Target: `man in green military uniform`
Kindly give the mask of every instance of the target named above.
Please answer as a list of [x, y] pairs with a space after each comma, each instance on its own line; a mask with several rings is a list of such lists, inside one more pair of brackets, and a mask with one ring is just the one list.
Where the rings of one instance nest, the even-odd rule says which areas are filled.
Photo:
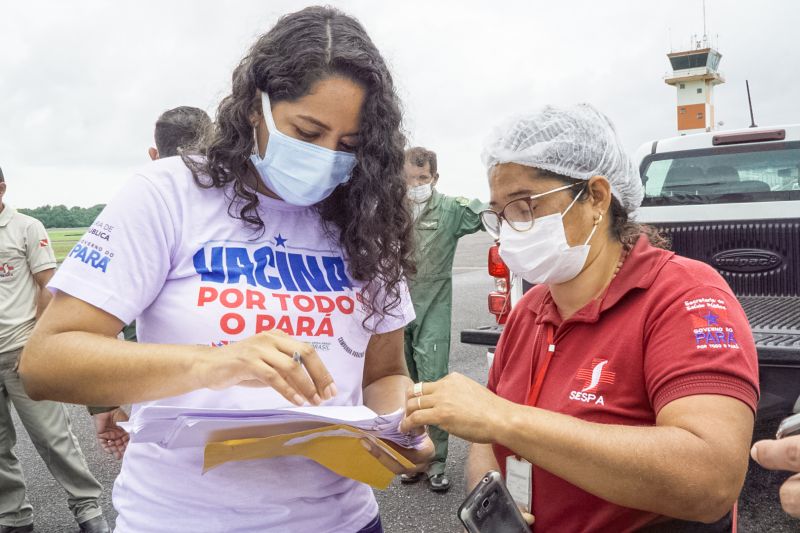
[[[482, 229], [479, 212], [486, 207], [480, 201], [445, 196], [434, 189], [438, 179], [436, 153], [416, 146], [406, 151], [405, 174], [408, 190], [408, 197], [415, 222], [417, 276], [409, 283], [416, 319], [405, 328], [405, 354], [410, 376], [416, 382], [429, 382], [438, 380], [448, 373], [450, 342], [452, 298], [452, 266], [458, 239]], [[427, 472], [431, 490], [439, 492], [448, 491], [450, 484], [445, 472], [448, 443], [448, 433], [432, 425], [428, 431], [435, 444], [436, 455]], [[421, 474], [400, 477], [404, 483], [413, 483], [420, 479]]]

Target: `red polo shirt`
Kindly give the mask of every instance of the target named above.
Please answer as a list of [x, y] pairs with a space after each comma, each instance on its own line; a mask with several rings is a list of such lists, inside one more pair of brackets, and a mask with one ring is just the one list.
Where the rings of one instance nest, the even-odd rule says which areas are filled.
[[[546, 348], [546, 327], [554, 327], [555, 351], [544, 379], [537, 407], [598, 423], [643, 426], [654, 426], [657, 413], [667, 404], [684, 396], [715, 393], [739, 399], [755, 411], [758, 398], [758, 373], [756, 349], [745, 313], [722, 277], [708, 265], [651, 246], [646, 238], [641, 236], [603, 298], [591, 302], [566, 321], [562, 321], [547, 286], [539, 286], [529, 291], [513, 310], [499, 342], [487, 387], [498, 395], [516, 403], [526, 403], [535, 371], [543, 361]], [[533, 467], [532, 494], [537, 531], [595, 532], [600, 531], [629, 532], [661, 518], [657, 515], [613, 504], [583, 490], [541, 468]], [[495, 445], [495, 455], [503, 471], [510, 450]]]

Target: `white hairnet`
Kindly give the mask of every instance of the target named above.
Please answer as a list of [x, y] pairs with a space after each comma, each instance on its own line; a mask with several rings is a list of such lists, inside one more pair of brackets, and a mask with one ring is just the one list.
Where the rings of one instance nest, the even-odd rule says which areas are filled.
[[612, 193], [629, 213], [639, 206], [643, 197], [643, 189], [638, 169], [625, 151], [610, 120], [588, 103], [567, 107], [546, 106], [538, 112], [515, 117], [496, 129], [489, 138], [482, 153], [483, 163], [490, 169], [497, 164], [515, 163], [548, 171], [576, 179], [587, 180], [596, 175], [602, 175], [610, 182]]

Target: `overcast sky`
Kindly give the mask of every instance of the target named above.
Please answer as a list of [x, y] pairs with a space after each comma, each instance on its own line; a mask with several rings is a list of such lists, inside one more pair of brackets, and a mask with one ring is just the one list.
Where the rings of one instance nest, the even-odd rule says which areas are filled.
[[[194, 105], [214, 114], [218, 101], [229, 92], [231, 71], [257, 36], [269, 29], [280, 15], [311, 4], [297, 1], [114, 1], [0, 1], [0, 160], [9, 188], [6, 200], [17, 207], [32, 207], [49, 203], [87, 206], [108, 201], [120, 184], [147, 159], [147, 148], [153, 144], [153, 123], [161, 111], [180, 105]], [[675, 89], [662, 82], [670, 68], [665, 53], [689, 47], [691, 34], [702, 34], [702, 0], [559, 1], [427, 2], [406, 0], [390, 2], [362, 1], [330, 2], [360, 19], [392, 69], [404, 107], [406, 129], [411, 143], [432, 148], [440, 155], [440, 191], [488, 199], [488, 188], [479, 156], [483, 140], [492, 127], [505, 117], [550, 103], [592, 102], [613, 119], [629, 151], [650, 140], [675, 135]], [[716, 90], [716, 114], [727, 129], [749, 125], [744, 79], [750, 80], [757, 123], [764, 126], [800, 122], [800, 42], [797, 38], [800, 3], [794, 0], [707, 0], [707, 27], [723, 55], [720, 68], [728, 82]]]

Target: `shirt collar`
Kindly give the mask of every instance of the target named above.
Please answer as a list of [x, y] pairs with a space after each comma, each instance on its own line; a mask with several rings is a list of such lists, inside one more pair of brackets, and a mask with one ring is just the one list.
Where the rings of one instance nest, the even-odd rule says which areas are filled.
[[[593, 299], [569, 318], [569, 321], [593, 323], [598, 320], [601, 313], [617, 304], [626, 294], [637, 289], [647, 289], [652, 285], [662, 268], [675, 254], [673, 252], [654, 247], [650, 243], [647, 235], [641, 235], [629, 253], [620, 270], [612, 281], [605, 294], [601, 299]], [[538, 293], [529, 303], [529, 308], [537, 314], [536, 323], [548, 322], [557, 326], [561, 324], [562, 320], [548, 287]]]
[[440, 204], [442, 199], [442, 195], [434, 188], [430, 197], [427, 203], [429, 208], [435, 208]]
[[5, 227], [11, 220], [16, 213], [14, 209], [6, 203], [4, 209], [0, 213], [0, 227]]
[[442, 195], [434, 189], [430, 198], [427, 200], [423, 209], [417, 220], [418, 221], [424, 217], [427, 213], [434, 210], [438, 207], [442, 200]]

